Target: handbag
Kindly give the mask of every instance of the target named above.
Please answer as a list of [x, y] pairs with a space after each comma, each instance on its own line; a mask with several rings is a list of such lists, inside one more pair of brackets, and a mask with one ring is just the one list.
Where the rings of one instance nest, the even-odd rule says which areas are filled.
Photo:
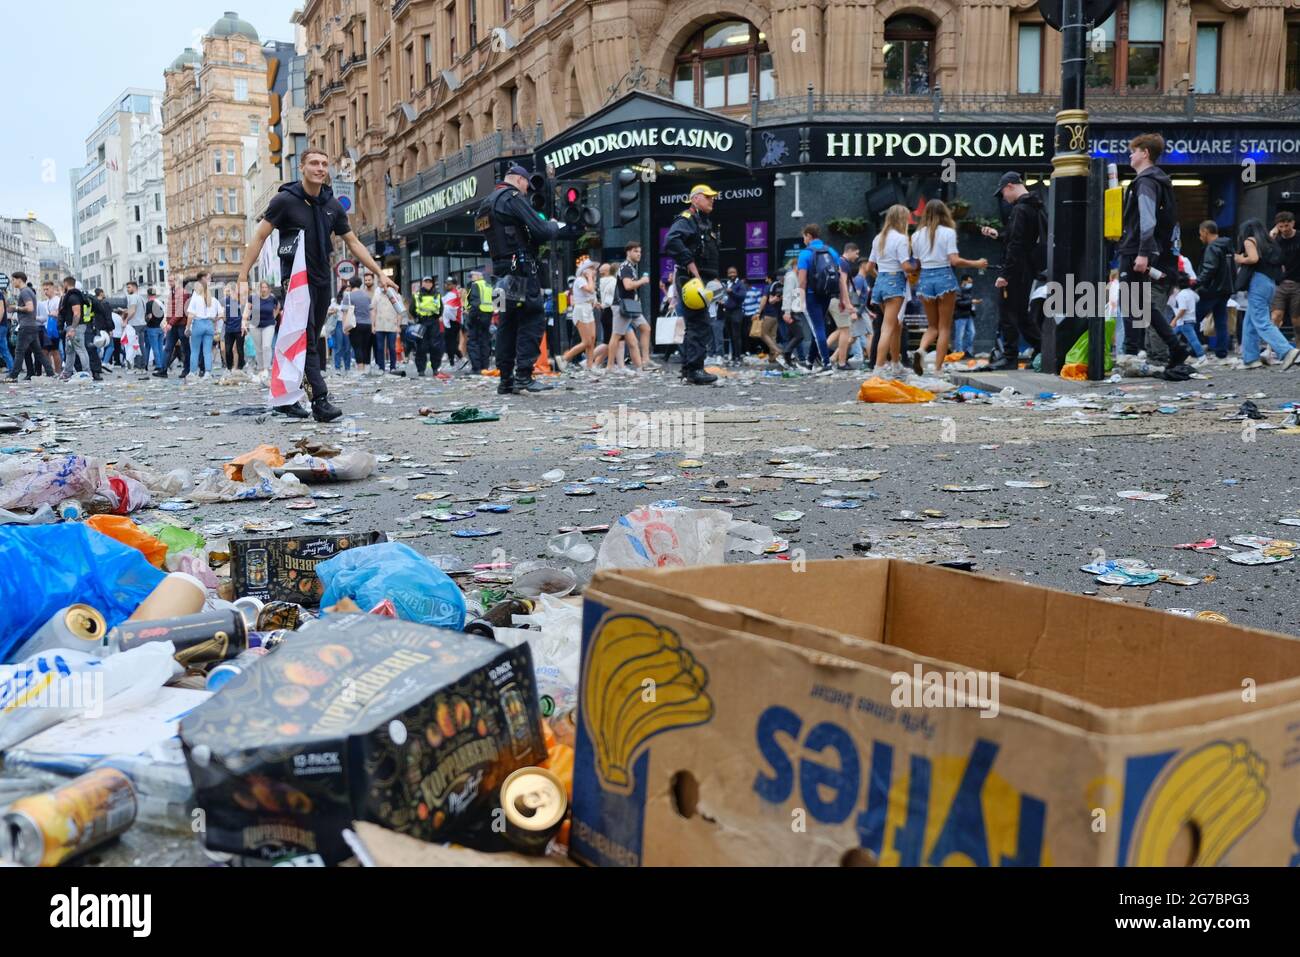
[[355, 310], [353, 306], [348, 305], [341, 308], [341, 320], [343, 324], [343, 329], [345, 333], [351, 332], [356, 327]]
[[756, 314], [752, 319], [748, 335], [751, 338], [761, 338], [763, 320], [761, 314]]
[[1234, 286], [1234, 292], [1249, 292], [1249, 288], [1255, 272], [1255, 264], [1238, 266], [1236, 274], [1236, 280]]

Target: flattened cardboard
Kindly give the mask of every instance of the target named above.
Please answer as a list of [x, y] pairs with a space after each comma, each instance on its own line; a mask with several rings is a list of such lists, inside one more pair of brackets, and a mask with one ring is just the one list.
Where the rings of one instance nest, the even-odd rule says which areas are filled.
[[[576, 859], [595, 864], [840, 864], [857, 848], [879, 864], [1082, 865], [1179, 864], [1288, 865], [1298, 856], [1292, 831], [1300, 801], [1300, 643], [1293, 638], [897, 560], [811, 562], [803, 576], [779, 564], [598, 572], [585, 594], [583, 666], [571, 850]], [[980, 705], [909, 707], [894, 694], [922, 690], [913, 677], [917, 666], [925, 673], [998, 672], [996, 716], [981, 717]], [[954, 622], [934, 600], [942, 594], [945, 607], [988, 609]]]

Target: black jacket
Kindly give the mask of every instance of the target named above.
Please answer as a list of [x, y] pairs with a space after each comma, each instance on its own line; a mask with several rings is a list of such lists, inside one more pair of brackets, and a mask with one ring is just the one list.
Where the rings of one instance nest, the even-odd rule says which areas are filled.
[[1029, 282], [1045, 272], [1047, 263], [1044, 255], [1046, 235], [1042, 236], [1044, 242], [1040, 242], [1040, 234], [1045, 234], [1045, 208], [1043, 200], [1038, 194], [1030, 192], [1020, 198], [1012, 205], [1007, 225], [1004, 258], [1001, 276], [1011, 282]]
[[693, 262], [699, 271], [702, 280], [707, 282], [718, 277], [719, 254], [717, 237], [712, 224], [708, 217], [693, 207], [679, 214], [673, 221], [666, 238], [666, 253], [677, 263], [679, 284], [683, 284], [692, 277], [686, 267]]
[[485, 234], [492, 249], [491, 253], [495, 274], [501, 275], [509, 271], [510, 255], [523, 253], [536, 256], [539, 243], [560, 238], [577, 237], [578, 229], [549, 219], [538, 213], [516, 187], [507, 184], [499, 184], [480, 206], [478, 231]]
[[1171, 179], [1160, 167], [1152, 166], [1145, 169], [1136, 176], [1125, 195], [1122, 214], [1123, 232], [1116, 251], [1122, 257], [1146, 256], [1150, 264], [1171, 275], [1177, 273], [1177, 256], [1174, 251], [1178, 238], [1178, 219], [1176, 202]]
[[1198, 277], [1198, 288], [1202, 293], [1226, 297], [1232, 295], [1235, 286], [1234, 277], [1233, 245], [1231, 240], [1224, 236], [1217, 236], [1204, 250], [1201, 267]]

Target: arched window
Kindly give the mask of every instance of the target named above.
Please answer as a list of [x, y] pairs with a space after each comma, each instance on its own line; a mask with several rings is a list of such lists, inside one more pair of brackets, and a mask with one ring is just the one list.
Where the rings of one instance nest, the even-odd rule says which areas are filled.
[[884, 31], [883, 59], [884, 65], [884, 92], [888, 94], [927, 94], [931, 89], [933, 54], [935, 43], [935, 27], [927, 20], [917, 15], [897, 15], [886, 21]]
[[774, 99], [773, 60], [763, 33], [747, 21], [725, 21], [708, 26], [691, 38], [677, 58], [674, 76], [673, 95], [678, 102], [706, 108], [733, 108], [746, 106], [753, 91], [763, 100]]

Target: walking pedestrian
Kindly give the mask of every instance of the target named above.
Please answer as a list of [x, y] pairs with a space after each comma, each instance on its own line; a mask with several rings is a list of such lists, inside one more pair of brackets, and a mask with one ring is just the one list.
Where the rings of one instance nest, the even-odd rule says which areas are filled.
[[222, 341], [224, 365], [227, 370], [244, 369], [245, 365], [244, 344], [248, 327], [246, 315], [249, 310], [246, 298], [239, 296], [239, 286], [230, 282], [225, 288], [222, 303], [224, 318], [222, 333]]
[[974, 357], [975, 327], [975, 310], [982, 300], [973, 298], [974, 281], [972, 276], [966, 275], [961, 278], [954, 309], [954, 350], [962, 353], [966, 359]]
[[704, 363], [712, 331], [704, 285], [717, 279], [719, 266], [719, 250], [718, 237], [711, 218], [717, 191], [703, 183], [692, 187], [689, 194], [689, 208], [675, 216], [666, 238], [666, 252], [676, 263], [677, 300], [681, 304], [685, 328], [682, 346], [682, 375], [690, 384], [707, 385], [718, 381], [716, 376], [704, 371]]
[[423, 277], [412, 311], [415, 319], [415, 328], [411, 331], [416, 338], [415, 361], [417, 376], [423, 377], [427, 366], [434, 376], [438, 375], [443, 356], [443, 341], [441, 323], [442, 306], [440, 297], [436, 291], [436, 277]]
[[[731, 265], [727, 270], [718, 310], [722, 320], [722, 326], [726, 339], [730, 341], [729, 364], [735, 366], [740, 364], [743, 357], [747, 328], [742, 328], [745, 322], [744, 307], [748, 286], [739, 276], [738, 269]], [[725, 357], [727, 353], [719, 348], [720, 355]], [[723, 345], [715, 341], [715, 346]]]
[[562, 355], [562, 365], [573, 361], [574, 357], [581, 353], [585, 353], [586, 362], [585, 369], [589, 374], [595, 374], [596, 323], [595, 308], [597, 300], [597, 269], [595, 263], [588, 259], [578, 265], [571, 287], [570, 296], [572, 304], [571, 318], [578, 330], [580, 341]]
[[[613, 332], [613, 309], [616, 286], [615, 267], [608, 263], [601, 263], [598, 269], [597, 292], [597, 301], [596, 306], [601, 336], [599, 340], [608, 347], [612, 347], [616, 341]], [[604, 366], [606, 369], [616, 364], [621, 368], [623, 364], [622, 351], [622, 338], [618, 342], [618, 356], [613, 355], [614, 349], [607, 348], [603, 357]]]
[[888, 376], [900, 375], [903, 337], [900, 315], [908, 290], [908, 281], [904, 269], [911, 256], [907, 230], [911, 214], [905, 205], [895, 204], [887, 210], [881, 230], [873, 242], [869, 260], [876, 274], [872, 290], [872, 299], [884, 312], [877, 345], [873, 346], [873, 366]]
[[[187, 305], [187, 331], [190, 342], [190, 368], [197, 378], [204, 379], [209, 378], [215, 327], [222, 315], [222, 303], [213, 293], [210, 287], [207, 273], [201, 273]], [[182, 377], [183, 382], [191, 381], [187, 375]]]
[[41, 332], [40, 347], [49, 359], [56, 375], [61, 377], [62, 369], [62, 361], [59, 346], [61, 340], [57, 308], [58, 300], [53, 294], [53, 283], [48, 280], [42, 283], [42, 288], [37, 297], [37, 319]]
[[1281, 256], [1281, 276], [1271, 304], [1272, 321], [1280, 328], [1291, 328], [1296, 335], [1296, 320], [1300, 318], [1300, 236], [1296, 229], [1296, 219], [1294, 213], [1285, 210], [1276, 213], [1274, 226], [1269, 235], [1279, 248]]
[[0, 293], [0, 360], [4, 363], [6, 371], [12, 371], [15, 366], [14, 359], [10, 349], [10, 343], [11, 321], [5, 297]]
[[[1041, 346], [1041, 333], [1031, 318], [1031, 296], [1035, 282], [1046, 277], [1046, 251], [1049, 238], [1047, 213], [1042, 198], [1026, 189], [1019, 172], [1003, 173], [994, 195], [1010, 206], [1005, 232], [1003, 266], [994, 285], [1002, 292], [999, 307], [999, 331], [1002, 341], [1002, 353], [992, 357], [991, 368], [995, 370], [1018, 369], [1021, 338], [1027, 341], [1036, 355]], [[991, 238], [1000, 238], [998, 230], [986, 226], [982, 233]]]
[[329, 176], [329, 158], [323, 149], [311, 147], [299, 154], [301, 179], [280, 187], [248, 245], [239, 273], [241, 291], [247, 288], [248, 276], [271, 232], [278, 228], [281, 239], [279, 253], [286, 284], [291, 280], [296, 243], [303, 242], [309, 298], [304, 377], [312, 405], [311, 414], [297, 404], [274, 406], [277, 413], [297, 417], [312, 415], [319, 421], [333, 421], [343, 413], [328, 401], [328, 387], [322, 373], [325, 363], [325, 348], [322, 334], [326, 311], [330, 302], [330, 252], [332, 235], [342, 238], [350, 253], [367, 269], [379, 275], [382, 286], [396, 288], [352, 230], [347, 215], [326, 182]]
[[1177, 272], [1178, 213], [1171, 179], [1156, 163], [1164, 152], [1166, 142], [1159, 133], [1144, 133], [1130, 141], [1130, 164], [1137, 173], [1124, 198], [1122, 217], [1123, 232], [1117, 247], [1121, 287], [1127, 287], [1129, 303], [1144, 304], [1146, 311], [1145, 322], [1135, 323], [1132, 317], [1125, 315], [1125, 349], [1135, 355], [1143, 344], [1134, 330], [1149, 327], [1168, 350], [1169, 356], [1162, 377], [1172, 381], [1185, 381], [1192, 373], [1185, 365], [1189, 352], [1185, 344], [1174, 332], [1164, 312]]
[[[142, 350], [145, 337], [146, 319], [144, 310], [145, 296], [140, 294], [139, 285], [134, 279], [127, 283], [126, 290], [125, 307], [116, 311], [116, 315], [120, 317], [122, 321], [121, 327], [124, 336], [128, 328], [132, 330]], [[147, 356], [144, 369], [147, 371]]]
[[374, 273], [366, 273], [363, 281], [365, 293], [369, 296], [376, 371], [397, 374], [397, 334], [400, 327], [400, 320], [396, 309], [386, 293], [375, 282]]
[[151, 355], [156, 370], [164, 368], [163, 336], [162, 325], [165, 314], [164, 303], [158, 298], [155, 288], [149, 287], [146, 293], [146, 300], [143, 308], [145, 320], [142, 341], [141, 339], [145, 373], [149, 373], [149, 363]]
[[780, 280], [773, 281], [770, 275], [765, 275], [762, 293], [759, 301], [760, 339], [769, 362], [779, 367], [785, 366], [786, 362], [782, 349], [777, 341], [779, 325], [781, 321], [781, 302], [783, 285]]
[[159, 369], [153, 375], [159, 378], [167, 378], [170, 366], [179, 353], [182, 366], [182, 378], [188, 376], [190, 369], [190, 350], [186, 337], [188, 296], [182, 276], [168, 276], [168, 289], [165, 306], [165, 319], [162, 327], [165, 335], [163, 351], [163, 360]]
[[934, 374], [940, 376], [951, 343], [953, 318], [959, 286], [954, 270], [960, 268], [983, 269], [988, 266], [987, 259], [967, 260], [961, 257], [958, 250], [955, 222], [944, 201], [933, 199], [926, 204], [918, 228], [912, 238], [912, 251], [919, 261], [920, 273], [917, 289], [928, 322], [919, 347], [912, 355], [913, 371], [919, 376], [923, 374], [923, 355], [931, 345], [935, 345]]
[[[633, 239], [625, 245], [625, 259], [618, 267], [615, 278], [616, 282], [612, 324], [613, 338], [616, 342], [621, 335], [625, 338], [627, 350], [637, 368], [642, 370], [659, 368], [652, 360], [651, 325], [644, 313], [644, 309], [639, 290], [650, 283], [651, 277], [640, 272], [642, 249], [640, 242]], [[620, 351], [615, 357], [615, 361], [621, 364], [623, 360]]]
[[[17, 354], [24, 357], [30, 350], [46, 376], [53, 378], [54, 370], [46, 353], [40, 346], [40, 338], [43, 332], [43, 322], [37, 316], [37, 293], [28, 286], [27, 275], [21, 271], [15, 271], [10, 278], [16, 291], [16, 311], [18, 318], [18, 335]], [[15, 363], [11, 368], [8, 377], [10, 381], [16, 381], [18, 368]], [[27, 380], [33, 378], [28, 374]]]
[[1241, 335], [1243, 361], [1246, 369], [1257, 369], [1267, 364], [1261, 354], [1261, 342], [1269, 347], [1282, 362], [1283, 370], [1289, 369], [1300, 356], [1300, 349], [1291, 346], [1271, 319], [1271, 309], [1278, 281], [1282, 275], [1283, 252], [1272, 239], [1259, 219], [1248, 219], [1238, 229], [1238, 251], [1233, 258], [1238, 268], [1237, 287], [1246, 291], [1248, 299]]
[[370, 361], [374, 346], [373, 330], [369, 298], [362, 290], [362, 279], [358, 276], [353, 276], [349, 283], [349, 290], [344, 297], [344, 305], [352, 309], [352, 324], [349, 334], [359, 375], [365, 375], [370, 371], [371, 365]]
[[840, 255], [820, 238], [820, 226], [812, 222], [803, 227], [802, 236], [805, 247], [799, 254], [796, 266], [800, 284], [804, 291], [807, 311], [823, 372], [831, 369], [831, 355], [827, 341], [826, 323], [831, 301], [838, 297], [841, 308], [847, 311], [849, 307], [847, 280], [840, 266]]
[[89, 373], [95, 381], [101, 381], [103, 370], [100, 349], [96, 347], [94, 339], [96, 332], [93, 307], [84, 292], [76, 288], [76, 281], [71, 275], [63, 279], [64, 291], [59, 304], [59, 316], [64, 335], [67, 354], [62, 376], [66, 380], [72, 376], [75, 364], [80, 363], [80, 371]]
[[782, 290], [782, 318], [786, 331], [786, 342], [782, 350], [788, 365], [794, 365], [789, 360], [792, 355], [795, 360], [808, 363], [808, 340], [810, 332], [806, 311], [806, 298], [796, 269], [797, 257], [787, 261], [785, 273], [781, 282]]
[[463, 323], [466, 330], [467, 348], [471, 371], [477, 376], [490, 368], [492, 357], [491, 328], [494, 309], [492, 286], [484, 279], [482, 271], [471, 271], [466, 301], [466, 309]]
[[1216, 221], [1206, 220], [1200, 224], [1198, 232], [1204, 249], [1197, 291], [1198, 297], [1196, 317], [1198, 321], [1212, 315], [1213, 331], [1209, 345], [1219, 359], [1227, 358], [1230, 342], [1227, 311], [1227, 302], [1235, 291], [1233, 249], [1232, 239], [1220, 235]]
[[1176, 333], [1182, 336], [1197, 359], [1191, 364], [1198, 366], [1204, 362], [1205, 352], [1197, 334], [1196, 321], [1198, 296], [1192, 285], [1192, 278], [1184, 274], [1178, 274], [1177, 287], [1171, 307], [1173, 314], [1171, 323]]
[[246, 323], [251, 327], [259, 371], [263, 375], [269, 374], [273, 357], [273, 346], [277, 322], [281, 313], [281, 305], [279, 299], [274, 295], [268, 282], [264, 281], [259, 283], [258, 294], [252, 301]]
[[856, 242], [845, 243], [842, 254], [839, 258], [839, 265], [845, 279], [848, 296], [848, 307], [843, 307], [839, 299], [832, 297], [827, 310], [827, 343], [833, 354], [832, 361], [835, 368], [841, 371], [849, 371], [847, 360], [853, 338], [852, 325], [856, 316], [854, 282], [857, 275], [857, 264], [860, 258], [860, 250]]
[[457, 282], [453, 277], [446, 280], [446, 289], [442, 298], [442, 309], [444, 333], [444, 350], [450, 367], [454, 369], [462, 367], [463, 361], [463, 353], [461, 349], [462, 333], [462, 296]]

